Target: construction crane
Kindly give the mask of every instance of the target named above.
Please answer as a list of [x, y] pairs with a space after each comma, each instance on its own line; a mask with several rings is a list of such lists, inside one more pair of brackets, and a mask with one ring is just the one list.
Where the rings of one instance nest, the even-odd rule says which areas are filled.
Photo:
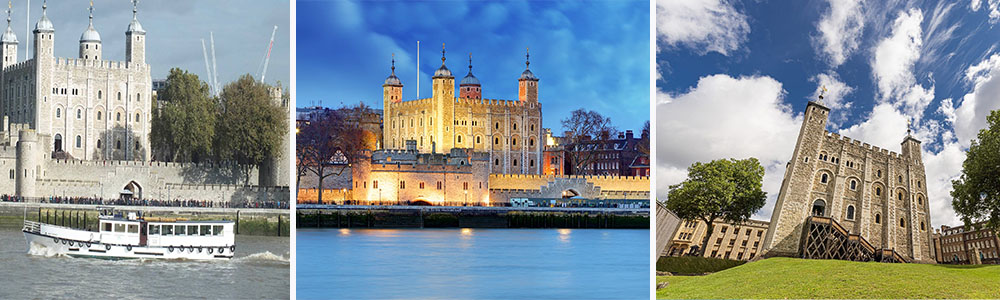
[[260, 72], [259, 73], [259, 81], [264, 82], [269, 64], [269, 60], [274, 42], [274, 40], [278, 27], [276, 24], [273, 28], [272, 34], [268, 45], [266, 53], [264, 57], [262, 65], [262, 69], [259, 68]]
[[203, 50], [203, 54], [206, 70], [206, 79], [209, 84], [210, 90], [210, 95], [217, 96], [215, 85], [213, 84], [211, 79], [212, 77], [212, 71], [209, 62], [208, 55], [204, 39], [201, 39], [202, 46]]
[[215, 87], [216, 94], [214, 95], [217, 97], [220, 95], [221, 91], [218, 81], [218, 75], [216, 58], [216, 54], [214, 44], [214, 32], [210, 32], [210, 42], [211, 46], [212, 58], [213, 71], [211, 79]]

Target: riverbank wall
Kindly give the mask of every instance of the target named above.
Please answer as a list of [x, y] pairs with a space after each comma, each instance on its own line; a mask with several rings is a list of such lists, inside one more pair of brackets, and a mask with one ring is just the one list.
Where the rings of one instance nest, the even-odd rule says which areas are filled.
[[296, 223], [297, 228], [528, 228], [593, 228], [616, 229], [650, 229], [649, 209], [587, 208], [539, 208], [517, 207], [452, 207], [430, 206], [355, 206], [309, 205], [297, 208]]
[[[244, 235], [273, 236], [290, 236], [290, 210], [286, 209], [207, 208], [193, 207], [162, 207], [140, 206], [108, 206], [124, 211], [141, 211], [147, 217], [184, 218], [190, 220], [230, 220], [236, 223], [234, 230], [237, 234]], [[97, 231], [98, 221], [97, 205], [8, 202], [0, 202], [0, 228], [22, 228], [24, 219], [45, 223], [87, 230]]]

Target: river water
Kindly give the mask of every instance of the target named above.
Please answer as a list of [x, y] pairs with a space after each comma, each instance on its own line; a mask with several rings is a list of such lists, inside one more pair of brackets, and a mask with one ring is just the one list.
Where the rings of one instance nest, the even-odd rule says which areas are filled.
[[401, 298], [492, 299], [649, 299], [649, 231], [614, 229], [297, 229], [296, 297], [300, 299], [397, 299]]
[[236, 239], [238, 247], [235, 259], [224, 262], [213, 262], [149, 260], [107, 260], [30, 254], [23, 235], [18, 228], [0, 228], [0, 299], [52, 299], [56, 298], [95, 299], [139, 298], [146, 299], [183, 298], [234, 299], [262, 298], [273, 299], [289, 299], [290, 264], [289, 259], [289, 239], [285, 237], [266, 237], [238, 235]]

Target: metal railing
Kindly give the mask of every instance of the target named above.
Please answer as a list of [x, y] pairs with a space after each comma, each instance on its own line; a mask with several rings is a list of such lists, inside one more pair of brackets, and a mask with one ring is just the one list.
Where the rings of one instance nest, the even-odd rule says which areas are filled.
[[33, 233], [40, 233], [40, 229], [41, 223], [33, 221], [25, 220], [24, 223], [23, 231]]

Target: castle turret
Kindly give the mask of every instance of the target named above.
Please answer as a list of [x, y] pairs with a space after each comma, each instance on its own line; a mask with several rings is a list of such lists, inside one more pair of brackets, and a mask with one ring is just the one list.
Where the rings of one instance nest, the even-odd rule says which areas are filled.
[[[445, 152], [450, 151], [454, 143], [453, 139], [454, 135], [453, 125], [455, 100], [454, 91], [455, 87], [454, 82], [454, 78], [451, 72], [445, 65], [445, 53], [444, 44], [442, 44], [442, 66], [437, 70], [432, 78], [433, 94], [432, 102], [434, 107], [433, 114], [426, 120], [428, 130], [423, 131], [429, 133], [427, 140], [423, 138], [418, 146], [422, 152], [430, 152], [439, 150]], [[433, 137], [440, 137], [441, 140], [437, 140]]]
[[136, 0], [133, 0], [133, 18], [129, 25], [125, 34], [127, 38], [126, 41], [126, 61], [132, 64], [136, 64], [141, 65], [145, 64], [145, 32], [137, 18], [137, 5]]
[[538, 102], [538, 78], [529, 70], [530, 60], [529, 61], [530, 55], [526, 49], [526, 69], [522, 73], [518, 81], [519, 83], [519, 101], [527, 101]]
[[[912, 138], [911, 131], [912, 131], [909, 127], [907, 130], [907, 135], [901, 144], [902, 145], [901, 152], [903, 158], [908, 160], [916, 164], [920, 164], [922, 162], [921, 147], [921, 142], [913, 137]], [[908, 126], [912, 125], [908, 120]]]
[[461, 81], [459, 86], [460, 94], [459, 98], [464, 98], [481, 100], [482, 98], [481, 87], [480, 82], [472, 73], [472, 58], [470, 52], [469, 61], [469, 72]]
[[94, 12], [93, 0], [90, 4], [89, 27], [81, 34], [79, 49], [79, 58], [87, 60], [101, 60], [101, 44], [102, 44], [100, 35], [93, 25], [93, 10]]
[[19, 140], [16, 145], [16, 153], [17, 157], [16, 162], [16, 195], [24, 197], [36, 197], [35, 185], [40, 169], [40, 160], [43, 150], [38, 143], [38, 137], [36, 132], [30, 129], [26, 129], [19, 132]]
[[[33, 32], [34, 56], [34, 62], [35, 74], [41, 75], [36, 77], [36, 81], [34, 85], [36, 95], [34, 100], [38, 103], [48, 103], [53, 96], [53, 86], [51, 77], [43, 74], [52, 74], [55, 65], [54, 50], [54, 36], [55, 30], [53, 24], [47, 16], [47, 1], [43, 1], [41, 18], [37, 22]], [[29, 125], [40, 132], [51, 132], [51, 118], [53, 118], [50, 105], [35, 105], [35, 113], [28, 117]]]
[[11, 27], [11, 13], [12, 5], [9, 1], [6, 31], [0, 37], [0, 41], [2, 41], [2, 58], [2, 67], [5, 68], [16, 63], [17, 59], [17, 51], [18, 41], [16, 36]]
[[[392, 108], [393, 104], [402, 102], [402, 91], [403, 85], [398, 77], [394, 74], [394, 53], [391, 62], [391, 73], [385, 80], [383, 87], [383, 114], [384, 118], [390, 118], [392, 115]], [[384, 126], [383, 131], [382, 139], [380, 148], [391, 147], [395, 148], [396, 146], [392, 144], [396, 137], [392, 134], [394, 127]]]

